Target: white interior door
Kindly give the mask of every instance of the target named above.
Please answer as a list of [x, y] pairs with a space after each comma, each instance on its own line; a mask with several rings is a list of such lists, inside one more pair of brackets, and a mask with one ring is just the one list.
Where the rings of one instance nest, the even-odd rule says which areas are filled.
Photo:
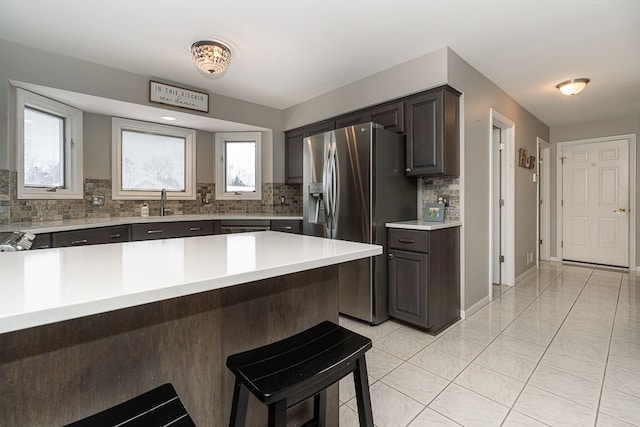
[[562, 163], [562, 200], [563, 260], [628, 267], [629, 229], [629, 139], [618, 139], [602, 142], [587, 143], [564, 146], [561, 153]]

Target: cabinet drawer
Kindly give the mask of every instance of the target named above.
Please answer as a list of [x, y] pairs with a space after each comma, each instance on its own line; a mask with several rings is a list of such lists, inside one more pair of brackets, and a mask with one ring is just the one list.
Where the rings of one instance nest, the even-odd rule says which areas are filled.
[[213, 234], [213, 221], [177, 221], [173, 222], [162, 222], [150, 223], [132, 224], [131, 229], [131, 236], [133, 241], [142, 240], [151, 240], [169, 238], [174, 238], [200, 236]]
[[51, 246], [55, 248], [58, 247], [64, 247], [90, 245], [110, 243], [126, 242], [129, 241], [129, 225], [119, 225], [121, 226], [102, 227], [98, 228], [67, 231], [52, 233], [51, 238]]
[[43, 249], [50, 248], [51, 246], [51, 233], [40, 233], [42, 234], [37, 234], [33, 241], [31, 249], [33, 250], [36, 249]]
[[297, 220], [271, 220], [270, 225], [270, 229], [273, 231], [278, 231], [292, 233], [297, 234], [301, 234], [301, 221]]
[[399, 229], [391, 228], [388, 232], [388, 242], [390, 248], [400, 249], [410, 251], [428, 253], [428, 232], [424, 231]]

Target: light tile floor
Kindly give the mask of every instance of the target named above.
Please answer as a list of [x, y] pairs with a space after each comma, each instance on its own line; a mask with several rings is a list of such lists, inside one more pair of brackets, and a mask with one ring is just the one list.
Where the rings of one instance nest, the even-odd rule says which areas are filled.
[[[373, 349], [366, 353], [375, 426], [554, 426], [640, 426], [640, 275], [563, 265], [556, 263], [542, 263], [538, 269], [464, 321], [459, 322], [435, 337], [391, 320], [374, 327], [346, 318], [340, 318], [341, 325], [373, 339]], [[347, 377], [340, 382], [340, 427], [358, 426], [353, 377]]]

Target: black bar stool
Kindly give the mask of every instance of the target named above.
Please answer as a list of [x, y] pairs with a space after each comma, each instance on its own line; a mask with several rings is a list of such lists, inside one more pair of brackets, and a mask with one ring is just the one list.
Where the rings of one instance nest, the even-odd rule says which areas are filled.
[[174, 388], [169, 382], [165, 384], [115, 406], [66, 426], [67, 427], [112, 427], [116, 426], [129, 427], [143, 426], [148, 427], [162, 427], [170, 425], [174, 427], [195, 427], [194, 423], [178, 396]]
[[268, 427], [286, 427], [286, 410], [309, 397], [314, 396], [314, 418], [307, 425], [326, 427], [326, 388], [353, 372], [354, 377], [360, 427], [373, 427], [373, 420], [365, 357], [365, 353], [372, 347], [371, 340], [333, 323], [325, 321], [309, 329], [277, 342], [241, 353], [230, 355], [227, 359], [227, 365], [236, 377], [233, 401], [229, 426], [234, 427], [243, 427], [245, 423], [249, 390], [268, 407], [269, 418]]

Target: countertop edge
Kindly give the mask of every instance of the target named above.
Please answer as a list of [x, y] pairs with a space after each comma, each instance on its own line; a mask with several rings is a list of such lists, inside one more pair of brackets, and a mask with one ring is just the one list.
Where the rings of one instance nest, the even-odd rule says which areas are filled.
[[412, 220], [408, 221], [396, 222], [391, 223], [387, 223], [384, 225], [388, 228], [407, 229], [420, 230], [424, 230], [429, 231], [434, 230], [454, 227], [458, 227], [462, 226], [462, 222], [460, 221], [430, 222], [421, 220]]
[[[25, 310], [18, 313], [9, 313], [0, 317], [0, 334], [6, 333], [106, 312], [204, 292], [217, 290], [229, 287], [299, 272], [338, 264], [382, 254], [382, 246], [374, 245], [336, 241], [337, 245], [333, 249], [325, 251], [322, 256], [290, 263], [282, 263], [253, 270], [196, 280], [139, 292], [108, 296], [93, 300], [72, 302], [53, 307]], [[286, 235], [288, 239], [293, 238], [327, 240], [312, 237], [273, 232], [260, 232]], [[48, 249], [51, 250], [72, 250], [77, 248]], [[113, 245], [127, 245], [132, 243], [116, 243]], [[92, 247], [83, 247], [85, 251]], [[212, 237], [225, 238], [221, 235]], [[185, 239], [198, 239], [196, 238], [181, 238]]]
[[0, 232], [19, 231], [29, 231], [35, 234], [103, 227], [144, 223], [176, 222], [185, 221], [222, 220], [303, 220], [303, 216], [256, 216], [216, 215], [174, 215], [141, 217], [143, 216], [125, 217], [91, 218], [67, 220], [26, 223], [18, 223], [0, 224]]

